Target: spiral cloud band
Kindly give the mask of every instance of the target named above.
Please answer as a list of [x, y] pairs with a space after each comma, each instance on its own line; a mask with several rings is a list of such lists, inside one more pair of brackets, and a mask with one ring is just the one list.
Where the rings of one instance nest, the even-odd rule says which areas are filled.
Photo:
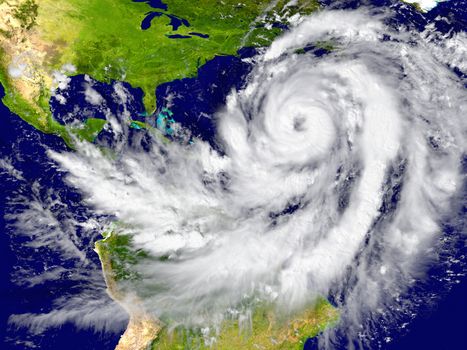
[[[189, 323], [211, 323], [229, 309], [238, 307], [248, 297], [271, 301], [286, 310], [299, 309], [319, 296], [334, 296], [347, 331], [355, 336], [370, 313], [387, 319], [397, 312], [401, 296], [418, 280], [422, 280], [428, 265], [436, 259], [443, 238], [442, 221], [455, 212], [464, 185], [462, 162], [465, 153], [467, 97], [461, 79], [450, 70], [465, 61], [466, 35], [460, 34], [435, 45], [431, 32], [417, 33], [387, 27], [383, 13], [378, 17], [363, 11], [324, 11], [307, 18], [273, 43], [269, 49], [253, 59], [254, 68], [243, 90], [230, 92], [226, 105], [216, 114], [218, 150], [200, 139], [192, 143], [163, 142], [159, 136], [153, 137], [149, 152], [134, 146], [120, 148], [115, 157], [107, 157], [94, 145], [82, 145], [77, 152], [50, 154], [69, 173], [68, 180], [83, 192], [88, 203], [95, 209], [124, 223], [123, 233], [131, 235], [134, 245], [161, 259], [146, 260], [135, 267], [141, 278], [137, 293], [146, 308], [158, 316]], [[299, 49], [319, 42], [332, 43], [333, 51], [322, 57], [299, 53]], [[322, 345], [331, 346], [333, 334], [329, 330], [329, 337]], [[440, 54], [442, 44], [451, 49]]]

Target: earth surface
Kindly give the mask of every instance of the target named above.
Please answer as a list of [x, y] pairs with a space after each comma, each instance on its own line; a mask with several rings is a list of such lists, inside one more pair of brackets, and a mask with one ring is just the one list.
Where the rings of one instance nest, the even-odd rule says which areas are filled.
[[465, 188], [467, 124], [467, 3], [463, 0], [439, 2], [278, 0], [272, 1], [90, 0], [0, 0], [0, 209], [0, 249], [3, 257], [0, 269], [0, 349], [467, 349]]

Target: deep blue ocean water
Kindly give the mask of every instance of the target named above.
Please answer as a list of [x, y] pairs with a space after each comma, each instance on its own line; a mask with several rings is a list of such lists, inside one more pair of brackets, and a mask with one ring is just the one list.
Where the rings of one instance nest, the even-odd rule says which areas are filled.
[[[142, 116], [145, 109], [142, 101], [143, 97], [143, 91], [139, 88], [133, 88], [130, 84], [123, 82], [118, 82], [127, 91], [129, 100], [127, 104], [123, 104], [120, 99], [115, 97], [115, 85], [117, 82], [103, 83], [84, 75], [78, 75], [71, 77], [67, 89], [58, 92], [59, 94], [66, 99], [66, 104], [61, 104], [59, 100], [53, 97], [50, 100], [50, 106], [55, 119], [62, 124], [70, 124], [76, 121], [83, 122], [88, 118], [106, 119], [107, 109], [116, 113], [121, 113], [126, 109], [132, 115], [134, 120], [143, 120]], [[90, 86], [103, 97], [103, 101], [99, 105], [93, 104], [86, 99], [85, 91], [86, 86]]]
[[[22, 173], [22, 179], [18, 179], [4, 171], [0, 171], [0, 206], [2, 214], [0, 218], [0, 350], [27, 349], [24, 341], [31, 341], [41, 349], [113, 349], [121, 336], [117, 333], [106, 333], [96, 334], [91, 330], [82, 329], [78, 330], [73, 324], [67, 323], [58, 328], [53, 328], [40, 335], [32, 335], [24, 328], [16, 328], [6, 323], [10, 315], [31, 312], [39, 313], [53, 310], [52, 302], [56, 297], [77, 294], [90, 287], [64, 274], [59, 279], [31, 287], [19, 286], [11, 282], [12, 276], [18, 276], [18, 267], [42, 273], [47, 268], [59, 266], [72, 270], [76, 268], [76, 261], [72, 259], [66, 260], [62, 256], [41, 247], [36, 248], [26, 246], [32, 241], [28, 237], [16, 235], [10, 221], [4, 218], [4, 214], [14, 214], [22, 211], [25, 203], [10, 203], [19, 196], [24, 196], [26, 201], [37, 201], [46, 204], [50, 198], [59, 200], [60, 205], [52, 206], [51, 211], [58, 221], [65, 221], [69, 212], [73, 212], [73, 219], [79, 222], [83, 222], [93, 215], [80, 202], [80, 196], [64, 183], [62, 174], [56, 171], [45, 153], [46, 148], [61, 151], [67, 149], [61, 138], [41, 133], [12, 113], [0, 103], [0, 159], [9, 161], [14, 168]], [[96, 254], [90, 251], [92, 237], [84, 236], [78, 228], [76, 233], [80, 239], [77, 246], [83, 250], [91, 261], [89, 268], [99, 268], [99, 262]], [[34, 182], [40, 184], [40, 190], [33, 193]], [[4, 95], [4, 88], [0, 86], [0, 96]], [[103, 292], [105, 284], [102, 277], [101, 286]], [[102, 298], [111, 300], [102, 292]], [[48, 193], [47, 189], [53, 189], [53, 194]]]
[[[64, 260], [59, 254], [39, 249], [26, 248], [27, 237], [15, 235], [9, 222], [0, 215], [0, 254], [2, 258], [0, 266], [0, 349], [11, 350], [28, 349], [25, 345], [17, 340], [31, 341], [40, 349], [113, 349], [121, 336], [119, 332], [98, 332], [88, 329], [79, 329], [69, 322], [34, 336], [24, 328], [15, 329], [7, 325], [8, 317], [12, 314], [31, 312], [45, 312], [53, 309], [52, 296], [80, 294], [87, 286], [65, 274], [58, 280], [30, 288], [19, 286], [11, 282], [11, 276], [17, 273], [18, 265], [41, 271], [46, 264], [73, 269], [76, 262]], [[52, 189], [62, 202], [71, 208], [77, 221], [85, 220], [93, 214], [80, 203], [80, 196], [64, 183], [63, 175], [54, 169], [45, 153], [46, 149], [65, 150], [66, 146], [58, 137], [40, 133], [0, 104], [0, 159], [8, 159], [14, 167], [22, 172], [23, 180], [19, 180], [5, 172], [0, 172], [0, 206], [2, 213], [11, 214], [21, 210], [21, 205], [6, 204], [18, 193], [34, 200], [45, 200], [50, 195], [45, 189]], [[217, 148], [214, 122], [210, 117], [225, 101], [226, 96], [232, 88], [240, 88], [252, 67], [239, 58], [253, 55], [255, 50], [243, 49], [238, 57], [228, 56], [219, 56], [208, 62], [201, 62], [197, 77], [178, 80], [160, 85], [155, 92], [159, 108], [168, 107], [174, 112], [174, 119], [190, 130], [195, 135], [208, 141]], [[464, 277], [443, 297], [437, 307], [424, 311], [410, 326], [408, 334], [387, 345], [384, 349], [393, 350], [423, 350], [467, 349], [467, 279]], [[440, 4], [427, 15], [422, 16], [407, 5], [395, 5], [394, 24], [409, 23], [420, 30], [429, 22], [434, 22], [438, 30], [445, 32], [467, 30], [467, 6], [465, 0], [456, 0]], [[84, 76], [73, 77], [66, 97], [69, 103], [63, 106], [52, 98], [51, 103], [56, 118], [65, 124], [75, 119], [83, 122], [83, 114], [72, 113], [76, 107], [89, 111], [88, 117], [104, 118], [103, 112], [86, 102], [81, 92]], [[141, 91], [124, 85], [135, 98], [129, 107], [133, 118], [143, 120], [142, 113]], [[117, 110], [123, 108], [112, 100], [113, 85], [95, 82], [94, 87], [106, 100], [110, 108]], [[99, 263], [97, 257], [90, 249], [93, 239], [99, 236], [82, 236], [77, 232], [81, 240], [78, 244], [97, 268]], [[63, 207], [53, 209], [58, 221], [66, 219]], [[438, 289], [442, 290], [440, 282], [434, 279], [428, 287], [435, 293]], [[340, 7], [353, 7], [361, 5], [361, 1], [341, 2]], [[165, 9], [162, 1], [144, 1], [156, 8]], [[34, 182], [38, 182], [43, 190], [33, 194], [30, 190]], [[305, 348], [309, 350], [314, 349], [315, 340], [310, 340]], [[390, 2], [371, 2], [384, 5]], [[105, 289], [103, 279], [100, 286]], [[455, 72], [462, 76], [465, 72]], [[0, 96], [4, 89], [0, 87]], [[102, 298], [109, 298], [103, 293]], [[341, 349], [346, 349], [343, 343]]]
[[[467, 279], [463, 278], [460, 283], [453, 288], [447, 297], [444, 298], [434, 310], [428, 311], [418, 317], [410, 326], [407, 334], [404, 335], [382, 348], [388, 350], [462, 350], [467, 349]], [[304, 350], [316, 350], [316, 339], [309, 339], [305, 345]], [[344, 343], [340, 349], [346, 349]]]

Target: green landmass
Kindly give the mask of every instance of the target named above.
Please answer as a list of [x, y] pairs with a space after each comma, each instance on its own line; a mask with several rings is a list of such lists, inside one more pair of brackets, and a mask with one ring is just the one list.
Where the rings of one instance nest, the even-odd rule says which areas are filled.
[[413, 7], [414, 8], [419, 12], [421, 13], [425, 13], [426, 12], [421, 6], [418, 2], [410, 2], [402, 0], [400, 0], [404, 3], [408, 5]]
[[21, 23], [22, 27], [28, 30], [32, 28], [35, 24], [38, 13], [38, 7], [37, 3], [33, 0], [26, 0], [19, 5], [14, 11], [14, 15]]
[[124, 234], [116, 234], [115, 232], [104, 234], [104, 238], [95, 243], [95, 248], [98, 253], [101, 260], [109, 263], [111, 270], [111, 278], [116, 282], [136, 280], [140, 278], [138, 274], [132, 268], [143, 259], [148, 258], [148, 254], [142, 250], [135, 248], [131, 241], [131, 236]]
[[[215, 346], [211, 347], [206, 340], [207, 335], [199, 328], [174, 327], [169, 320], [163, 320], [161, 330], [151, 345], [152, 350], [167, 350], [190, 349], [205, 350], [214, 348], [220, 350], [242, 349], [301, 350], [307, 338], [313, 337], [337, 323], [339, 319], [339, 311], [324, 298], [318, 298], [300, 311], [287, 315], [280, 311], [271, 303], [252, 301], [246, 307], [253, 310], [250, 325], [246, 327], [239, 324], [238, 315], [233, 316], [227, 313], [218, 330], [208, 336], [215, 338]], [[130, 285], [137, 286], [141, 277], [134, 270], [136, 265], [148, 259], [163, 261], [168, 260], [166, 256], [152, 257], [147, 252], [135, 248], [130, 235], [124, 234], [116, 234], [116, 230], [104, 234], [103, 239], [94, 244], [101, 260], [108, 287], [112, 289], [112, 295], [120, 299], [125, 299], [125, 289]], [[135, 286], [132, 291], [139, 290]], [[142, 294], [137, 292], [137, 294], [144, 298]]]
[[[0, 81], [5, 87], [6, 93], [3, 103], [26, 121], [43, 132], [54, 133], [67, 139], [67, 132], [57, 123], [53, 121], [48, 104], [53, 86], [52, 73], [66, 64], [73, 64], [76, 68], [75, 74], [87, 74], [100, 81], [125, 81], [144, 90], [144, 104], [148, 113], [154, 113], [156, 106], [155, 89], [162, 83], [196, 75], [198, 67], [218, 55], [236, 55], [238, 48], [249, 46], [268, 46], [284, 29], [272, 27], [273, 23], [287, 25], [290, 17], [296, 14], [307, 14], [319, 8], [317, 0], [299, 0], [292, 6], [286, 6], [290, 1], [281, 0], [271, 8], [271, 0], [201, 0], [197, 1], [177, 0], [165, 0], [169, 10], [154, 9], [144, 2], [135, 3], [130, 0], [11, 0], [0, 4], [5, 9], [11, 12], [11, 18], [19, 20], [19, 26], [13, 26], [6, 15], [3, 24], [0, 19], [0, 66], [2, 70]], [[33, 71], [33, 76], [22, 82], [5, 74], [10, 63], [28, 47], [33, 48], [27, 52], [28, 67]], [[148, 11], [163, 12], [163, 16], [153, 18], [150, 29], [142, 30], [140, 26]], [[175, 31], [168, 15], [187, 20], [191, 26], [182, 25]], [[192, 32], [208, 34], [208, 39], [191, 35], [190, 39], [171, 39], [167, 37], [174, 34], [190, 36]], [[90, 122], [91, 129], [78, 133], [90, 140], [94, 138], [96, 123]]]
[[335, 50], [336, 48], [335, 44], [329, 41], [318, 41], [315, 43], [315, 47], [326, 50], [326, 51], [330, 52]]
[[[70, 74], [87, 74], [102, 82], [124, 81], [143, 89], [146, 114], [153, 114], [157, 109], [155, 91], [160, 84], [178, 79], [195, 76], [199, 67], [218, 55], [236, 55], [238, 49], [249, 46], [258, 47], [268, 46], [289, 24], [289, 18], [297, 14], [306, 15], [319, 8], [317, 0], [297, 0], [292, 7], [287, 0], [279, 0], [273, 7], [270, 0], [201, 0], [197, 1], [165, 0], [168, 11], [153, 9], [145, 3], [135, 3], [130, 0], [0, 0], [0, 80], [5, 90], [4, 104], [13, 112], [42, 132], [59, 135], [72, 147], [74, 136], [92, 142], [105, 125], [105, 121], [90, 117], [80, 126], [65, 127], [53, 119], [49, 104], [54, 87], [53, 72], [62, 70], [63, 65], [71, 64], [77, 69]], [[272, 305], [255, 307], [251, 335], [239, 332], [238, 320], [225, 320], [217, 337], [216, 348], [221, 349], [289, 349], [300, 349], [305, 339], [315, 335], [338, 320], [338, 311], [323, 298], [292, 318], [277, 320]], [[107, 234], [96, 245], [109, 289], [117, 300], [126, 292], [118, 288], [127, 282], [136, 282], [141, 278], [135, 271], [135, 266], [144, 259], [157, 259], [133, 246], [130, 235], [118, 234], [118, 230]], [[165, 349], [206, 348], [201, 331], [180, 329], [170, 330], [166, 326], [152, 345], [152, 349]], [[27, 73], [14, 77], [9, 74], [9, 67], [18, 57], [27, 68]], [[140, 26], [148, 11], [161, 11], [164, 15], [154, 18], [150, 28], [142, 30]], [[170, 15], [189, 21], [190, 26], [181, 26], [176, 30], [170, 25]], [[153, 130], [141, 122], [130, 120], [130, 128]], [[170, 39], [173, 34], [192, 36], [188, 39]], [[193, 36], [191, 32], [206, 34], [208, 38]], [[156, 257], [162, 261], [168, 257]]]
[[[322, 49], [328, 52], [328, 53], [333, 51], [337, 49], [336, 45], [333, 42], [329, 41], [318, 41], [313, 43], [314, 48], [318, 49]], [[302, 54], [306, 54], [306, 52], [305, 48], [300, 48], [295, 50], [295, 53], [300, 55]]]
[[80, 140], [84, 140], [93, 142], [103, 128], [106, 123], [106, 120], [94, 118], [88, 118], [85, 122], [78, 127], [68, 129], [77, 135]]
[[189, 330], [180, 327], [170, 330], [165, 327], [154, 341], [151, 350], [207, 350], [211, 349], [222, 350], [230, 350], [234, 349], [251, 350], [261, 349], [268, 350], [302, 350], [307, 339], [315, 336], [337, 323], [339, 319], [339, 312], [327, 300], [320, 298], [300, 312], [286, 318], [280, 319], [277, 315], [274, 306], [266, 304], [258, 305], [254, 310], [251, 320], [251, 325], [245, 327], [239, 324], [238, 317], [224, 320], [219, 331], [210, 343], [209, 339], [213, 334], [204, 335], [201, 329]]

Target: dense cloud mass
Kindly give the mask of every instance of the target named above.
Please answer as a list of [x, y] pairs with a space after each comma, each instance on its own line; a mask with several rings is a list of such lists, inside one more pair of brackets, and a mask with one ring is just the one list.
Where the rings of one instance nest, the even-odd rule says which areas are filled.
[[[442, 222], [455, 215], [464, 186], [462, 162], [465, 153], [467, 98], [461, 79], [452, 72], [452, 67], [463, 71], [466, 60], [466, 37], [461, 33], [448, 39], [436, 38], [428, 31], [421, 34], [391, 29], [384, 24], [384, 15], [370, 16], [364, 11], [324, 11], [306, 19], [274, 42], [270, 48], [254, 58], [254, 68], [244, 89], [230, 92], [226, 105], [216, 115], [218, 149], [197, 138], [191, 143], [180, 141], [167, 142], [159, 135], [152, 136], [140, 147], [134, 139], [128, 147], [126, 126], [117, 126], [117, 119], [109, 116], [120, 144], [112, 156], [93, 145], [83, 143], [77, 152], [49, 154], [68, 174], [68, 181], [84, 193], [87, 203], [100, 213], [124, 223], [120, 233], [130, 234], [134, 245], [161, 259], [145, 260], [134, 268], [142, 277], [137, 293], [147, 309], [158, 316], [189, 324], [212, 324], [225, 312], [254, 297], [274, 302], [282, 309], [291, 311], [304, 306], [318, 296], [332, 297], [342, 312], [341, 327], [349, 338], [365, 341], [377, 316], [398, 323], [399, 314], [416, 312], [408, 301], [402, 309], [401, 297], [418, 281], [423, 281], [429, 265], [437, 261], [443, 239]], [[319, 42], [331, 43], [334, 49], [322, 58], [296, 51]], [[330, 329], [320, 343], [323, 348], [331, 348], [337, 333]]]

